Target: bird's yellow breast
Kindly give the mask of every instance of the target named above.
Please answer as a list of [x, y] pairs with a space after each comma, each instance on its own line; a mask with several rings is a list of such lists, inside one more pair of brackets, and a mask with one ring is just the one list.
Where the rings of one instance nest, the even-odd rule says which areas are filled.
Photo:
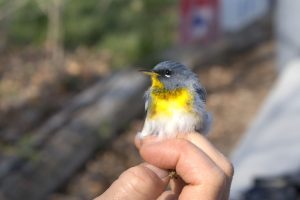
[[153, 118], [161, 116], [171, 117], [173, 115], [177, 113], [183, 113], [188, 112], [188, 113], [192, 112], [192, 109], [193, 97], [191, 93], [188, 89], [184, 88], [175, 89], [173, 90], [169, 90], [161, 88], [160, 89], [156, 88], [158, 89], [153, 89], [150, 95], [151, 101], [148, 112], [148, 117]]

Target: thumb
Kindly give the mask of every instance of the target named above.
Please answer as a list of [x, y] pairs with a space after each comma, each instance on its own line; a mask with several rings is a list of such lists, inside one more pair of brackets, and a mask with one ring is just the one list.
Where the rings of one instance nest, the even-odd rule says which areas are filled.
[[169, 180], [168, 171], [161, 169], [149, 164], [144, 163], [144, 164], [139, 165], [131, 168], [122, 173], [120, 176], [102, 195], [94, 200], [115, 199], [130, 200], [134, 199], [145, 200], [151, 200], [155, 199], [160, 196], [162, 192], [164, 192], [168, 184]]

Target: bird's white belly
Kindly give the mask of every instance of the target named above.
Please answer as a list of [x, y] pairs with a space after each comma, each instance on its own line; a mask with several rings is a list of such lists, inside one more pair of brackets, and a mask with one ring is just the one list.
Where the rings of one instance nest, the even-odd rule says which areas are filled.
[[189, 113], [181, 111], [180, 112], [176, 112], [171, 116], [163, 116], [152, 118], [153, 119], [146, 118], [144, 126], [142, 131], [138, 133], [138, 137], [142, 138], [146, 136], [153, 135], [160, 137], [176, 137], [176, 135], [180, 133], [181, 134], [187, 133], [195, 131], [196, 127], [200, 124], [200, 117], [193, 113]]

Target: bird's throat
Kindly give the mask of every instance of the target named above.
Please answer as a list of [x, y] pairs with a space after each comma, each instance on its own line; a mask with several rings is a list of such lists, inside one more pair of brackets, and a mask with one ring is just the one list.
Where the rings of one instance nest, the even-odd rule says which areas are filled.
[[152, 84], [151, 87], [154, 88], [159, 89], [163, 89], [164, 87], [163, 83], [158, 79], [158, 75], [156, 74], [155, 74], [151, 76], [151, 80]]
[[177, 115], [181, 113], [190, 113], [193, 111], [192, 107], [193, 101], [193, 97], [191, 93], [188, 89], [184, 88], [180, 88], [172, 90], [169, 90], [162, 87], [162, 88], [155, 87], [154, 88], [152, 84], [152, 90], [150, 95], [151, 97], [151, 102], [149, 106], [148, 113], [148, 117], [152, 118], [161, 117], [171, 117], [175, 115]]

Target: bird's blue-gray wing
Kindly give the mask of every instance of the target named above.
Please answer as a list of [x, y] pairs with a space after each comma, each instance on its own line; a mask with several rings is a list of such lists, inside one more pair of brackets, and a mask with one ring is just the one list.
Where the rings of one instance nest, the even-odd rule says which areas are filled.
[[203, 117], [202, 123], [198, 129], [198, 131], [202, 133], [203, 134], [207, 134], [209, 131], [211, 127], [213, 118], [212, 119], [212, 114], [206, 111], [205, 106], [207, 94], [205, 88], [201, 87], [200, 85], [196, 85], [195, 88], [196, 96], [197, 94], [200, 100], [201, 100], [203, 104], [202, 103], [203, 108], [201, 109], [203, 113], [202, 114], [202, 119]]
[[207, 94], [205, 88], [204, 88], [200, 86], [196, 86], [195, 90], [197, 95], [198, 95], [200, 99], [202, 102], [206, 103], [206, 98]]
[[212, 114], [210, 112], [206, 112], [206, 110], [203, 117], [203, 123], [199, 131], [203, 134], [206, 135], [207, 135], [211, 128], [213, 120]]

